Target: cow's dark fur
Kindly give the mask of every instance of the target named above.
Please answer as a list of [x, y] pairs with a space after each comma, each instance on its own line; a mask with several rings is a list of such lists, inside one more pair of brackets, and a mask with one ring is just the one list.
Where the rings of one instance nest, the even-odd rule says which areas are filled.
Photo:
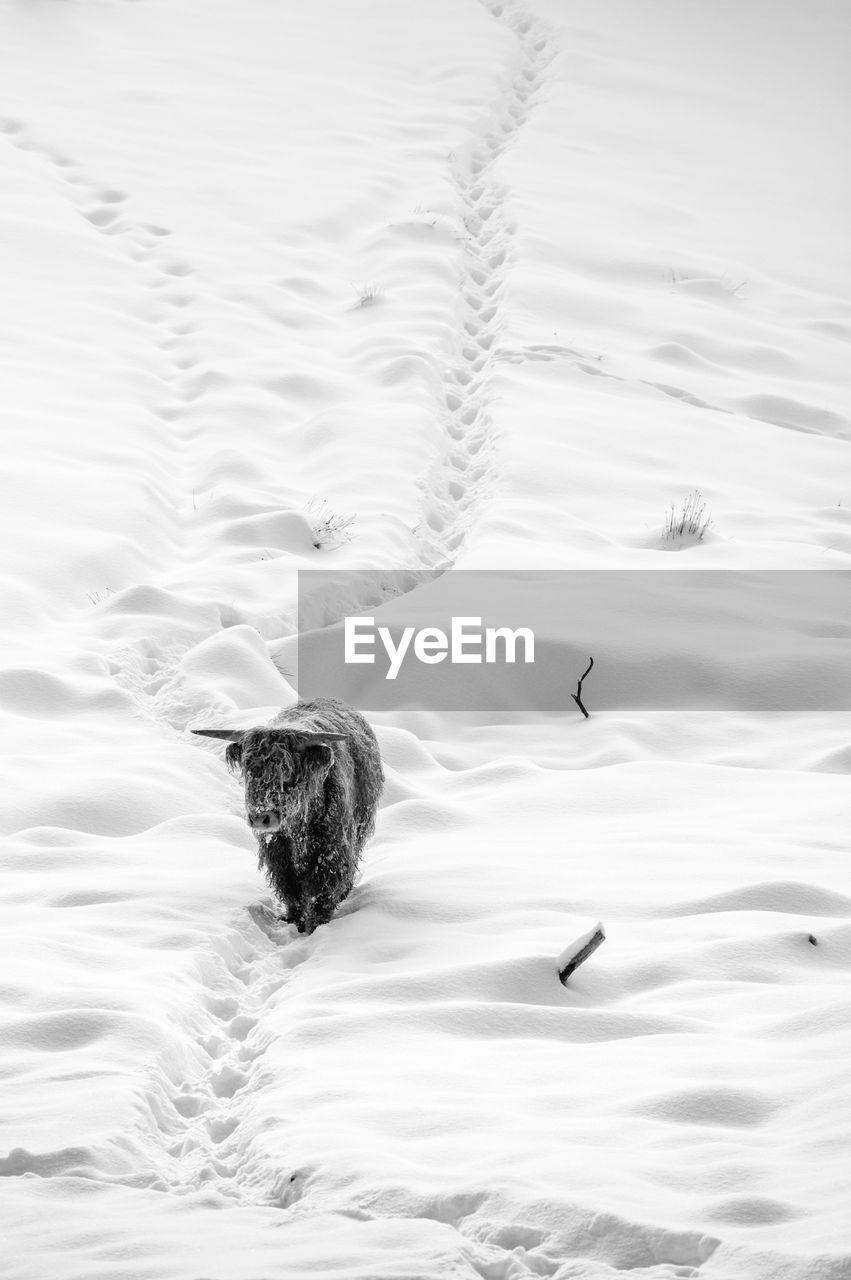
[[[373, 832], [384, 777], [378, 745], [372, 729], [360, 713], [336, 699], [322, 698], [298, 703], [280, 712], [267, 726], [249, 730], [227, 747], [226, 762], [245, 779], [247, 813], [266, 810], [280, 817], [280, 828], [271, 835], [257, 832], [259, 865], [299, 932], [308, 934], [327, 921], [351, 890], [364, 844]], [[299, 744], [299, 731], [345, 734], [345, 739], [328, 744]]]

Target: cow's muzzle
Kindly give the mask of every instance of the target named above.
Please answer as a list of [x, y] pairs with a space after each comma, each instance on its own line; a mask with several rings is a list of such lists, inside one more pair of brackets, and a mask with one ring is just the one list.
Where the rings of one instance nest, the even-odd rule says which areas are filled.
[[262, 834], [271, 834], [279, 830], [281, 825], [279, 816], [271, 810], [263, 810], [247, 813], [248, 824], [255, 833]]

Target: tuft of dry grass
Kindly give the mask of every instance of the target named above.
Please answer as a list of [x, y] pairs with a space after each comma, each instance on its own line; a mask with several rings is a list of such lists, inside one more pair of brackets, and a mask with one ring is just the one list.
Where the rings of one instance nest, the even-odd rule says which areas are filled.
[[334, 549], [351, 540], [351, 529], [357, 519], [355, 515], [341, 515], [330, 510], [325, 499], [312, 498], [307, 504], [306, 510], [314, 531], [314, 548], [319, 549]]
[[663, 533], [663, 541], [668, 542], [681, 538], [688, 537], [698, 541], [702, 540], [711, 522], [711, 517], [706, 512], [706, 504], [700, 492], [695, 489], [685, 500], [679, 513], [673, 503], [668, 513]]
[[384, 293], [380, 285], [373, 281], [369, 281], [357, 286], [357, 296], [356, 307], [363, 308], [374, 306], [383, 300]]

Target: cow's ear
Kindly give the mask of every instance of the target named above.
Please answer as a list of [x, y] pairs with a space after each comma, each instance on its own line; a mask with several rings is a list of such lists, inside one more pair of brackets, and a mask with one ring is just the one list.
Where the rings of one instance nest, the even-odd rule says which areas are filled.
[[242, 763], [242, 738], [236, 741], [229, 742], [225, 752], [225, 761], [229, 769], [233, 772], [237, 772], [241, 769]]

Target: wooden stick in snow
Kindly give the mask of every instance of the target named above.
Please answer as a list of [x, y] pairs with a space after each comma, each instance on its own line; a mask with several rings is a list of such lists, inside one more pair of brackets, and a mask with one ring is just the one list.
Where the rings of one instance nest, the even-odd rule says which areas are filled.
[[599, 921], [593, 928], [571, 943], [561, 954], [558, 959], [558, 970], [561, 983], [566, 986], [568, 979], [578, 966], [584, 962], [601, 944], [605, 939], [606, 935], [604, 925]]
[[594, 664], [593, 658], [591, 656], [588, 667], [579, 680], [576, 694], [571, 695], [574, 701], [576, 702], [585, 718], [589, 718], [589, 714], [582, 702], [581, 698], [582, 690], [582, 685], [585, 678], [591, 670]]

